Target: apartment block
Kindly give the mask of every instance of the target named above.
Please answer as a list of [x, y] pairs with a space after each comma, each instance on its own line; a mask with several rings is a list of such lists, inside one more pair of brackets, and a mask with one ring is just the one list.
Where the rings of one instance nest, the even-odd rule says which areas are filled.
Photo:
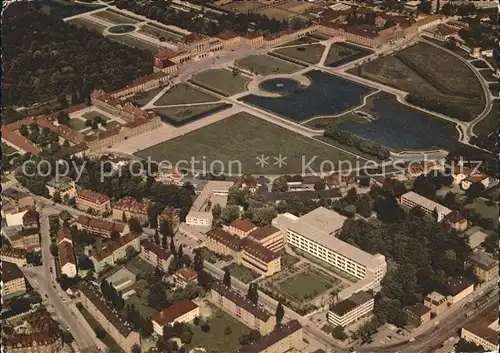
[[436, 221], [441, 222], [446, 216], [452, 212], [450, 209], [433, 201], [422, 196], [412, 191], [410, 191], [402, 195], [400, 199], [401, 204], [412, 209], [417, 209], [427, 215], [432, 215], [436, 214], [437, 218]]
[[473, 293], [474, 289], [474, 283], [466, 278], [461, 276], [455, 277], [448, 280], [445, 285], [447, 297], [448, 304], [451, 305], [456, 303], [460, 301], [469, 295]]
[[126, 219], [134, 218], [138, 219], [142, 223], [148, 222], [147, 211], [151, 201], [145, 199], [140, 201], [140, 202], [129, 196], [127, 196], [117, 201], [113, 208], [112, 214], [114, 219], [121, 220], [123, 219], [123, 215], [125, 215]]
[[120, 238], [116, 241], [108, 245], [99, 252], [92, 256], [91, 259], [94, 265], [95, 272], [101, 272], [106, 266], [114, 266], [118, 260], [125, 258], [127, 254], [126, 255], [127, 248], [131, 247], [137, 252], [141, 250], [139, 234], [134, 232], [130, 232]]
[[29, 194], [16, 189], [10, 188], [6, 188], [8, 189], [2, 190], [1, 195], [3, 201], [11, 201], [18, 207], [35, 206], [34, 200], [33, 196]]
[[71, 278], [77, 276], [77, 265], [75, 253], [71, 236], [69, 228], [61, 228], [58, 232], [58, 253], [61, 273]]
[[480, 250], [473, 253], [468, 259], [468, 263], [472, 265], [474, 274], [478, 277], [479, 280], [486, 282], [498, 278], [499, 261], [489, 254]]
[[364, 291], [360, 291], [345, 299], [337, 303], [331, 307], [327, 315], [328, 322], [335, 326], [340, 326], [344, 327], [356, 321], [360, 318], [372, 312], [374, 307], [374, 296]]
[[18, 267], [22, 267], [27, 265], [26, 255], [26, 251], [22, 249], [16, 249], [5, 246], [3, 246], [1, 252], [1, 261], [4, 261], [16, 264]]
[[148, 240], [144, 240], [140, 241], [141, 251], [139, 255], [142, 259], [146, 261], [152, 265], [159, 268], [166, 273], [168, 272], [168, 268], [172, 259], [172, 254], [168, 251], [164, 249], [152, 242]]
[[121, 235], [127, 233], [129, 230], [128, 224], [112, 222], [105, 220], [82, 215], [80, 215], [77, 220], [77, 229], [84, 230], [90, 233], [96, 234], [105, 237], [110, 237], [112, 232], [116, 231]]
[[126, 321], [122, 320], [120, 316], [115, 313], [111, 308], [109, 308], [103, 298], [94, 290], [81, 282], [74, 288], [77, 289], [80, 295], [79, 297], [83, 305], [96, 320], [121, 348], [126, 352], [131, 352], [134, 345], [140, 345], [140, 338], [139, 333], [132, 330]]
[[4, 261], [2, 264], [2, 282], [3, 280], [2, 297], [4, 300], [9, 299], [16, 296], [22, 295], [26, 293], [26, 287], [25, 278], [22, 272], [19, 267], [15, 264], [10, 262]]
[[227, 287], [219, 282], [217, 281], [213, 283], [211, 290], [211, 302], [228, 313], [247, 326], [252, 329], [258, 330], [262, 335], [266, 335], [272, 331], [276, 324], [276, 318], [272, 315], [264, 308], [248, 300], [238, 292]]
[[378, 288], [382, 279], [385, 275], [387, 268], [385, 257], [380, 254], [372, 255], [336, 238], [336, 234], [341, 230], [346, 217], [323, 207], [320, 207], [299, 218], [289, 213], [281, 214], [272, 221], [272, 225], [282, 230], [286, 236], [286, 243], [354, 277], [360, 280], [338, 293], [338, 299], [343, 300], [360, 291]]
[[461, 328], [460, 337], [465, 340], [481, 346], [488, 352], [497, 352], [499, 343], [499, 334], [500, 328], [498, 322], [498, 310], [490, 310], [485, 312], [474, 320], [473, 322], [468, 324]]
[[229, 190], [233, 185], [233, 182], [225, 181], [209, 181], [205, 186], [194, 202], [189, 213], [186, 217], [186, 225], [207, 226], [212, 226], [213, 217], [211, 209], [218, 203], [221, 207], [225, 207]]
[[198, 277], [196, 272], [186, 267], [179, 269], [172, 275], [173, 280], [176, 285], [181, 287], [184, 288], [189, 284], [197, 284], [198, 282]]
[[243, 238], [249, 235], [252, 231], [257, 229], [257, 226], [247, 219], [242, 219], [238, 218], [231, 223], [228, 230], [229, 232], [230, 233], [236, 236]]
[[264, 247], [274, 252], [278, 253], [283, 251], [285, 247], [285, 241], [283, 232], [279, 229], [270, 225], [264, 227], [255, 229], [250, 233], [248, 234], [248, 238], [258, 243]]
[[208, 249], [218, 254], [231, 256], [239, 262], [239, 258], [241, 249], [241, 241], [240, 239], [221, 229], [222, 228], [215, 227], [205, 234], [207, 235], [206, 243], [205, 243]]
[[200, 314], [198, 305], [187, 299], [175, 302], [166, 309], [160, 312], [154, 312], [151, 317], [153, 324], [153, 328], [156, 334], [163, 336], [163, 327], [169, 325], [173, 325], [176, 323], [184, 323], [192, 321], [194, 318], [199, 316]]
[[75, 197], [77, 193], [75, 183], [71, 178], [67, 177], [60, 177], [62, 178], [50, 180], [46, 185], [50, 198], [54, 197], [55, 193], [59, 192], [62, 201], [66, 198], [70, 198]]
[[180, 209], [179, 209], [172, 207], [167, 207], [163, 212], [159, 214], [157, 219], [158, 225], [160, 225], [164, 222], [168, 222], [172, 228], [173, 232], [177, 231], [178, 228], [180, 224]]
[[39, 229], [35, 228], [31, 228], [27, 229], [21, 226], [17, 227], [8, 227], [1, 230], [12, 248], [17, 249], [23, 249], [28, 251], [40, 249], [40, 236]]
[[85, 212], [91, 211], [97, 213], [102, 213], [107, 212], [111, 210], [111, 201], [109, 197], [89, 189], [83, 189], [78, 191], [77, 195], [75, 199], [77, 209], [81, 210]]
[[430, 292], [424, 299], [424, 305], [427, 307], [431, 309], [431, 313], [437, 316], [444, 312], [447, 308], [447, 301], [445, 297], [441, 294], [437, 292]]
[[303, 329], [301, 324], [297, 320], [293, 320], [276, 327], [268, 334], [261, 337], [256, 341], [242, 347], [237, 353], [279, 353], [292, 352], [295, 350], [300, 351], [304, 344], [303, 341]]

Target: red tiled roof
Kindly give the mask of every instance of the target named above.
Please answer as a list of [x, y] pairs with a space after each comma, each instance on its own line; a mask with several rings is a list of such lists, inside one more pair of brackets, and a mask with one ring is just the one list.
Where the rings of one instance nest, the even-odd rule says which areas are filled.
[[116, 241], [110, 244], [109, 244], [98, 253], [96, 254], [95, 255], [96, 260], [100, 261], [109, 256], [115, 251], [129, 243], [133, 241], [140, 236], [139, 234], [134, 232], [131, 232], [123, 236]]
[[176, 302], [171, 305], [166, 309], [160, 312], [154, 312], [151, 317], [153, 321], [159, 324], [157, 325], [164, 326], [171, 323], [176, 319], [183, 315], [188, 313], [198, 308], [198, 305], [188, 299], [186, 299]]
[[143, 240], [142, 242], [141, 240], [141, 245], [144, 249], [153, 253], [159, 258], [163, 259], [164, 260], [168, 260], [169, 257], [170, 259], [171, 253], [164, 249], [158, 246], [152, 242], [148, 240]]
[[61, 241], [58, 246], [59, 250], [59, 257], [60, 265], [62, 268], [65, 264], [69, 263], [75, 265], [76, 265], [76, 260], [74, 251], [72, 243], [70, 243], [66, 241]]
[[148, 199], [144, 199], [140, 202], [129, 196], [127, 196], [123, 198], [119, 199], [113, 208], [119, 210], [142, 214], [146, 215], [150, 203]]
[[100, 204], [107, 203], [105, 202], [110, 202], [110, 198], [107, 196], [94, 191], [89, 189], [83, 189], [78, 192], [77, 198], [80, 198], [93, 203]]
[[280, 232], [280, 229], [270, 225], [264, 227], [256, 229], [249, 234], [248, 237], [251, 238], [255, 239], [259, 241], [264, 239], [278, 232]]
[[84, 226], [91, 228], [97, 228], [110, 233], [113, 231], [117, 231], [121, 233], [125, 230], [125, 225], [121, 223], [117, 223], [108, 221], [107, 220], [99, 219], [83, 215], [80, 215], [77, 220], [77, 222]]
[[257, 226], [247, 219], [240, 219], [238, 218], [232, 222], [230, 226], [235, 228], [244, 232], [247, 232], [255, 228]]
[[195, 280], [197, 277], [197, 273], [194, 271], [188, 268], [185, 267], [178, 270], [174, 273], [174, 276], [179, 277], [183, 280], [183, 281], [188, 282]]

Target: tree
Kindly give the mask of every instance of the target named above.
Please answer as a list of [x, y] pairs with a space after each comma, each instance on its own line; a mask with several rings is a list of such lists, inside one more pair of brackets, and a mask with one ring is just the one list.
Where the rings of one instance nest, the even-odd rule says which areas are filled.
[[86, 127], [91, 127], [92, 125], [92, 120], [88, 119], [86, 119], [85, 124]]
[[[162, 235], [161, 243], [161, 247], [165, 249], [169, 248], [168, 247], [168, 239], [166, 235], [164, 235], [166, 234]], [[156, 241], [156, 238], [155, 239]]]
[[256, 284], [255, 283], [251, 283], [249, 286], [247, 294], [247, 299], [254, 303], [256, 306], [258, 303], [259, 296], [258, 293], [258, 288]]
[[366, 218], [370, 217], [372, 213], [372, 201], [370, 196], [366, 194], [365, 194], [360, 197], [356, 203], [356, 211], [362, 216]]
[[204, 332], [208, 332], [210, 331], [210, 327], [208, 323], [205, 323], [201, 325], [201, 330]]
[[174, 240], [175, 239], [171, 238], [170, 245], [170, 251], [172, 255], [176, 256], [177, 254], [175, 245]]
[[284, 178], [280, 177], [274, 180], [271, 187], [271, 191], [274, 192], [284, 192], [288, 191], [288, 186], [287, 182]]
[[223, 283], [226, 287], [231, 288], [231, 276], [230, 272], [228, 268], [225, 268], [224, 271]]
[[223, 209], [221, 217], [224, 224], [228, 225], [238, 218], [239, 216], [239, 206], [234, 205], [231, 205], [227, 206]]
[[53, 257], [58, 257], [58, 245], [55, 243], [51, 243], [50, 246], [50, 251]]
[[[158, 230], [155, 230], [155, 232], [153, 236], [154, 242], [156, 245], [160, 245], [160, 240]], [[162, 247], [166, 248], [166, 246], [163, 246], [163, 243], [162, 246]], [[166, 245], [166, 243], [164, 244]]]
[[226, 335], [230, 335], [232, 332], [232, 330], [230, 326], [228, 325], [227, 324], [224, 330], [224, 334]]
[[126, 249], [126, 255], [127, 259], [129, 259], [133, 257], [136, 253], [136, 251], [134, 247], [132, 246], [128, 246]]
[[419, 3], [417, 7], [418, 11], [422, 13], [431, 14], [432, 10], [432, 2], [430, 1], [423, 1]]
[[203, 270], [204, 266], [204, 261], [202, 252], [198, 249], [195, 249], [194, 254], [194, 268], [197, 273], [198, 273]]
[[127, 218], [125, 212], [122, 212], [122, 221], [123, 223], [127, 223]]
[[70, 331], [63, 331], [62, 334], [62, 341], [66, 344], [71, 344], [74, 340], [74, 339]]
[[345, 332], [343, 327], [339, 325], [338, 325], [333, 328], [332, 333], [331, 333], [334, 338], [339, 340], [342, 341], [346, 340], [348, 337], [346, 333]]
[[25, 126], [24, 124], [20, 126], [19, 131], [19, 132], [21, 136], [26, 137], [29, 135], [29, 131], [26, 125]]
[[134, 344], [131, 349], [131, 353], [141, 353], [141, 349], [139, 345], [135, 344]]
[[167, 237], [174, 237], [174, 233], [171, 225], [170, 222], [164, 221], [163, 220], [160, 224], [159, 231], [160, 234]]
[[161, 311], [168, 307], [170, 304], [165, 291], [162, 284], [157, 282], [152, 285], [148, 294], [147, 302], [149, 306], [159, 311]]
[[59, 124], [67, 125], [70, 120], [69, 114], [65, 112], [62, 111], [57, 114], [57, 120]]
[[142, 233], [143, 230], [141, 225], [138, 219], [131, 217], [128, 222], [129, 227], [130, 231], [138, 233]]
[[105, 338], [106, 336], [107, 335], [105, 330], [101, 327], [100, 327], [93, 328], [97, 338], [101, 340]]
[[211, 211], [214, 219], [220, 218], [222, 213], [222, 206], [221, 208], [220, 204], [217, 204], [213, 206]]
[[319, 190], [324, 190], [325, 188], [325, 184], [324, 180], [319, 180], [321, 181], [317, 181], [314, 185], [314, 190], [321, 191]]
[[118, 231], [115, 230], [111, 231], [110, 236], [110, 237], [112, 241], [116, 241], [120, 239], [120, 233]]
[[483, 184], [479, 183], [472, 183], [469, 187], [469, 188], [465, 190], [465, 197], [466, 195], [467, 199], [472, 200], [476, 198], [480, 197], [483, 192], [485, 188]]
[[56, 203], [61, 203], [62, 201], [61, 196], [59, 191], [56, 191], [53, 196], [53, 201]]
[[278, 302], [278, 304], [276, 310], [275, 317], [276, 315], [276, 324], [277, 326], [281, 325], [283, 319], [285, 314], [284, 309], [284, 308], [281, 302]]

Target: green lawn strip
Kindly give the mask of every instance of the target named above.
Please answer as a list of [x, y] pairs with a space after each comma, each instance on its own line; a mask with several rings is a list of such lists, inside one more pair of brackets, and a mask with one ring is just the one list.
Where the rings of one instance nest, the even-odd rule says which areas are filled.
[[321, 44], [314, 44], [310, 45], [306, 45], [297, 47], [283, 48], [273, 51], [276, 53], [282, 55], [305, 62], [312, 64], [317, 64], [320, 60], [325, 49], [325, 46]]
[[[188, 352], [192, 349], [197, 348], [204, 348], [207, 353], [233, 353], [238, 351], [242, 346], [239, 342], [239, 336], [249, 334], [250, 329], [240, 322], [228, 314], [219, 309], [212, 306], [212, 315], [206, 320], [211, 329], [207, 332], [202, 332], [201, 326], [190, 325], [193, 333], [192, 340], [189, 344], [184, 345], [185, 351]], [[230, 335], [225, 333], [226, 327], [230, 327], [231, 331]]]
[[494, 203], [493, 205], [489, 206], [486, 204], [485, 200], [479, 199], [475, 199], [472, 203], [465, 206], [468, 209], [473, 209], [477, 211], [482, 217], [488, 218], [492, 220], [495, 226], [498, 226], [499, 221], [498, 217], [499, 211], [499, 207], [498, 203]]
[[237, 67], [254, 72], [255, 73], [264, 76], [274, 74], [290, 74], [299, 71], [305, 67], [282, 59], [265, 54], [261, 55], [251, 55], [236, 61], [235, 63]]
[[111, 35], [107, 37], [107, 38], [128, 46], [136, 48], [140, 50], [149, 52], [153, 53], [157, 52], [162, 48], [159, 46], [157, 46], [141, 40], [134, 37], [130, 35]]
[[324, 64], [326, 66], [333, 67], [340, 66], [352, 61], [359, 59], [372, 53], [372, 52], [366, 49], [354, 46], [354, 45], [346, 43], [333, 43], [330, 47], [327, 57]]
[[145, 105], [151, 101], [157, 94], [161, 92], [161, 90], [165, 88], [163, 87], [159, 87], [145, 92], [140, 92], [129, 98], [130, 101], [136, 105], [140, 107], [144, 106]]
[[224, 103], [214, 103], [216, 104], [198, 105], [190, 106], [174, 107], [170, 107], [156, 108], [152, 110], [168, 120], [177, 123], [183, 123], [194, 118], [199, 118], [204, 116], [209, 115], [213, 112], [217, 112], [221, 110], [225, 107], [230, 108], [228, 107], [232, 106]]
[[304, 36], [290, 42], [277, 46], [277, 48], [279, 48], [296, 45], [312, 44], [317, 42], [320, 40], [319, 39], [309, 36]]
[[333, 283], [326, 277], [317, 271], [310, 269], [296, 275], [278, 284], [281, 290], [287, 293], [298, 301], [311, 299], [325, 292], [333, 287]]
[[78, 131], [79, 131], [85, 128], [86, 126], [86, 122], [85, 121], [80, 119], [81, 118], [73, 118], [68, 122], [68, 126], [72, 128], [73, 130]]
[[[104, 329], [91, 314], [87, 311], [85, 307], [78, 305], [77, 308], [88, 323], [94, 331], [97, 329], [101, 329], [105, 331]], [[110, 352], [117, 353], [124, 353], [121, 347], [114, 341], [110, 335], [106, 331], [106, 336], [100, 341], [104, 344], [109, 348]]]
[[138, 21], [123, 15], [118, 14], [107, 10], [94, 13], [91, 16], [97, 17], [108, 21], [109, 22], [117, 24], [136, 24]]
[[237, 263], [233, 263], [223, 268], [225, 269], [229, 269], [231, 276], [236, 278], [243, 282], [243, 283], [247, 284], [261, 276], [258, 273], [253, 270], [242, 265], [236, 264]]
[[251, 80], [239, 74], [234, 74], [231, 71], [222, 69], [215, 69], [204, 71], [196, 75], [192, 79], [193, 82], [199, 84], [203, 87], [211, 89], [218, 93], [221, 92], [225, 94], [223, 95], [230, 96], [245, 91], [248, 84]]
[[489, 69], [481, 69], [483, 70], [479, 70], [480, 74], [484, 77], [486, 81], [491, 82], [497, 82], [498, 80], [498, 78], [494, 76], [493, 75], [493, 71], [492, 71]]
[[169, 41], [176, 42], [181, 40], [183, 36], [175, 34], [173, 32], [166, 30], [168, 29], [164, 29], [148, 24], [144, 25], [140, 28], [139, 32], [147, 35], [154, 38], [158, 38], [159, 39], [164, 38], [164, 40]]
[[[319, 170], [320, 164], [325, 161], [330, 161], [337, 167], [337, 162], [348, 160], [355, 164], [356, 157], [319, 142], [263, 120], [243, 112], [171, 140], [156, 145], [136, 153], [137, 156], [145, 158], [149, 156], [154, 160], [162, 160], [167, 159], [173, 162], [193, 158], [200, 161], [205, 159], [208, 166], [213, 160], [221, 161], [225, 167], [226, 175], [229, 171], [229, 166], [233, 168], [232, 173], [236, 173], [240, 164], [244, 172], [251, 173], [297, 173], [302, 171], [304, 164]], [[276, 156], [280, 154], [287, 157], [287, 164], [280, 167], [271, 163], [263, 168], [256, 164], [257, 157], [262, 155], [269, 156]]]
[[4, 155], [8, 155], [12, 154], [17, 153], [17, 150], [6, 144], [7, 143], [2, 142], [1, 144], [2, 148], [2, 152]]
[[496, 131], [498, 126], [498, 120], [499, 104], [497, 100], [493, 101], [493, 105], [488, 115], [482, 120], [474, 126], [473, 132], [476, 134], [483, 134], [488, 135], [491, 133]]
[[297, 257], [287, 253], [284, 253], [281, 257], [281, 267], [283, 268], [292, 266], [301, 260]]
[[204, 103], [215, 102], [219, 100], [218, 98], [214, 96], [196, 89], [185, 83], [181, 83], [172, 87], [159, 98], [154, 104], [158, 106], [169, 105], [174, 105], [194, 103]]
[[107, 28], [106, 26], [92, 21], [84, 18], [77, 18], [69, 20], [66, 22], [80, 27], [84, 27], [90, 30], [102, 33], [105, 28]]

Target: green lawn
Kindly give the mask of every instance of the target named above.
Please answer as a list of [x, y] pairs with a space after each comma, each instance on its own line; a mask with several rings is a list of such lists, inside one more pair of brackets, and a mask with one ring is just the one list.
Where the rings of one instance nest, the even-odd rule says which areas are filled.
[[86, 127], [85, 122], [86, 121], [79, 119], [81, 118], [73, 118], [68, 122], [68, 126], [72, 128], [73, 130], [78, 131], [79, 131], [85, 128]]
[[[94, 330], [99, 328], [103, 330], [105, 330], [90, 313], [83, 306], [77, 305], [77, 308], [81, 313], [84, 318], [88, 323]], [[100, 340], [109, 348], [110, 352], [117, 353], [124, 353], [124, 352], [118, 344], [114, 341], [110, 335], [106, 332], [106, 336]]]
[[120, 124], [118, 122], [113, 120], [114, 121], [107, 122], [105, 126], [103, 127], [107, 130], [111, 130], [119, 126]]
[[102, 11], [94, 13], [91, 15], [93, 16], [107, 20], [109, 22], [117, 24], [134, 24], [138, 22], [138, 21], [128, 17], [128, 16], [121, 15], [116, 13], [105, 10], [106, 11]]
[[[207, 320], [210, 327], [209, 332], [203, 332], [199, 326], [191, 325], [193, 335], [191, 343], [184, 346], [187, 353], [192, 349], [197, 348], [204, 348], [207, 353], [232, 353], [236, 352], [242, 347], [239, 341], [239, 337], [244, 334], [249, 334], [250, 329], [228, 314], [219, 309], [212, 307], [213, 313]], [[230, 327], [231, 331], [231, 334], [225, 334], [226, 327]]]
[[472, 203], [467, 205], [466, 208], [476, 210], [482, 217], [489, 218], [493, 221], [495, 225], [498, 225], [499, 219], [498, 220], [499, 211], [499, 207], [498, 203], [494, 203], [492, 206], [488, 206], [485, 201], [486, 200], [479, 199], [475, 199]]
[[276, 47], [278, 48], [296, 45], [312, 44], [317, 42], [320, 40], [319, 39], [309, 36], [306, 35], [290, 42], [288, 42]]
[[158, 108], [152, 109], [157, 113], [162, 116], [176, 123], [182, 123], [188, 120], [195, 118], [199, 116], [203, 116], [204, 113], [208, 113], [212, 111], [220, 111], [217, 109], [226, 106], [228, 107], [231, 106], [224, 103], [214, 103], [216, 104], [197, 105], [193, 106], [171, 107]]
[[154, 53], [158, 52], [161, 48], [160, 46], [157, 46], [149, 42], [143, 41], [134, 37], [130, 35], [109, 35], [111, 36], [107, 36], [107, 38], [118, 42], [125, 45], [136, 48], [140, 50], [145, 51], [152, 53]]
[[281, 265], [282, 269], [286, 267], [288, 267], [292, 266], [301, 260], [297, 257], [287, 253], [284, 253], [281, 257]]
[[[334, 284], [333, 278], [329, 277], [315, 269], [310, 269], [300, 273], [284, 281], [277, 284], [277, 287], [287, 294], [292, 297], [292, 300], [298, 301], [312, 299], [330, 289], [333, 288]], [[341, 281], [334, 279], [338, 282]]]
[[358, 48], [350, 44], [342, 43], [333, 43], [330, 48], [326, 59], [324, 65], [331, 67], [339, 66], [367, 55], [371, 53], [367, 50], [362, 48]]
[[228, 268], [231, 274], [231, 276], [238, 279], [244, 283], [247, 284], [261, 276], [258, 273], [253, 270], [246, 267], [245, 266], [234, 263], [233, 263], [228, 266], [227, 265], [224, 269]]
[[473, 66], [479, 69], [483, 69], [488, 68], [490, 67], [482, 60], [478, 59], [479, 60], [474, 60], [470, 62]]
[[214, 264], [219, 260], [219, 256], [218, 255], [207, 248], [206, 247], [205, 247], [198, 248], [198, 251], [201, 251], [203, 259], [213, 264]]
[[222, 94], [228, 96], [230, 96], [245, 91], [248, 84], [251, 80], [239, 74], [231, 72], [232, 71], [221, 69], [213, 69], [211, 70], [204, 71], [194, 76], [192, 80], [201, 86]]
[[483, 69], [479, 71], [481, 75], [485, 78], [486, 81], [493, 82], [497, 82], [498, 80], [499, 79], [494, 76], [493, 75], [493, 71], [492, 71], [489, 69]]
[[159, 98], [155, 103], [156, 106], [171, 105], [187, 104], [192, 103], [202, 103], [215, 102], [219, 100], [218, 98], [209, 94], [196, 89], [184, 83], [182, 83], [172, 87]]
[[68, 21], [66, 22], [80, 27], [84, 27], [90, 30], [95, 31], [101, 34], [106, 27], [106, 26], [103, 25], [83, 18], [76, 18]]
[[[163, 160], [167, 159], [172, 163], [181, 160], [185, 160], [206, 161], [207, 166], [217, 160], [224, 164], [224, 174], [243, 172], [250, 173], [264, 173], [275, 174], [298, 173], [302, 171], [304, 165], [308, 165], [315, 170], [319, 171], [320, 164], [330, 160], [337, 168], [337, 162], [348, 160], [355, 164], [356, 158], [337, 149], [255, 117], [247, 113], [242, 112], [210, 125], [171, 140], [166, 141], [136, 153], [137, 156], [144, 158], [150, 157], [154, 160]], [[268, 164], [263, 167], [256, 164], [257, 160], [261, 155], [269, 157]], [[280, 153], [286, 159], [286, 165], [282, 164], [281, 169], [275, 162], [274, 157], [278, 157]], [[221, 170], [219, 162], [217, 170]]]
[[483, 134], [488, 135], [493, 132], [495, 132], [498, 126], [498, 119], [499, 105], [498, 100], [493, 101], [493, 106], [491, 110], [487, 116], [477, 124], [474, 127], [473, 131], [477, 134]]
[[144, 92], [140, 92], [129, 98], [130, 101], [136, 105], [140, 107], [144, 106], [145, 105], [154, 98], [157, 94], [161, 92], [161, 90], [165, 87], [160, 87]]
[[317, 64], [320, 60], [325, 49], [325, 46], [321, 44], [314, 44], [310, 45], [306, 45], [297, 47], [283, 48], [273, 51], [276, 53], [311, 64]]
[[95, 111], [92, 111], [82, 114], [82, 118], [85, 120], [90, 119], [88, 120], [92, 120], [96, 117], [99, 116], [103, 119], [101, 120], [107, 121], [111, 120], [110, 118]]
[[159, 27], [147, 24], [147, 25], [142, 26], [139, 32], [161, 40], [164, 38], [164, 40], [174, 42], [180, 41], [183, 37], [180, 35], [174, 33], [165, 29], [159, 28]]
[[304, 68], [303, 66], [286, 61], [266, 54], [260, 55], [251, 55], [236, 61], [235, 65], [244, 69], [251, 71], [256, 74], [264, 76], [274, 74], [290, 74], [298, 71]]

